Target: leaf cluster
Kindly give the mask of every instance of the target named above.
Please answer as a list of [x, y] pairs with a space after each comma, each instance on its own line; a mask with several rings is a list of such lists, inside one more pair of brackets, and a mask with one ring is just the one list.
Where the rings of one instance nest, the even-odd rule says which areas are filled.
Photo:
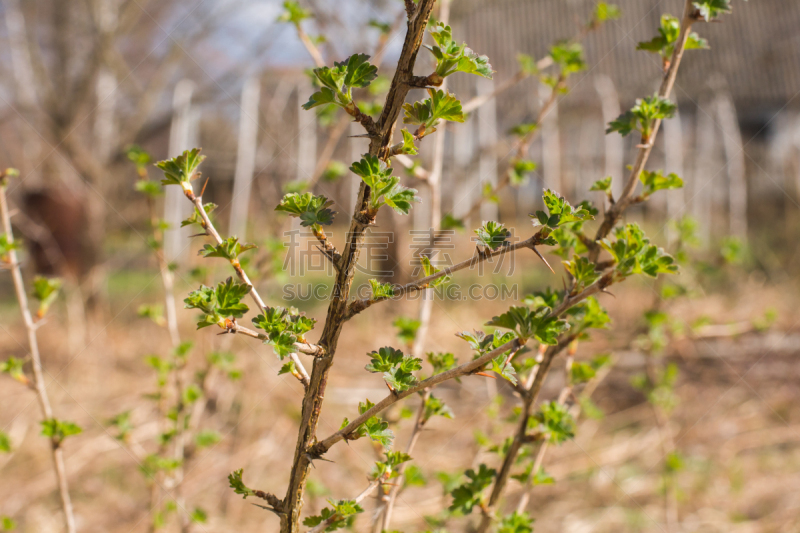
[[576, 425], [574, 418], [569, 412], [568, 407], [555, 401], [541, 403], [539, 410], [531, 420], [535, 429], [543, 435], [546, 440], [553, 444], [558, 445], [574, 437]]
[[428, 89], [429, 98], [412, 104], [408, 103], [403, 105], [404, 114], [403, 123], [420, 126], [415, 135], [420, 138], [435, 131], [440, 120], [463, 123], [466, 119], [462, 109], [462, 104], [454, 95], [435, 89]]
[[483, 492], [492, 482], [497, 473], [495, 469], [488, 468], [485, 464], [481, 464], [477, 472], [473, 469], [469, 469], [465, 473], [468, 480], [451, 491], [453, 501], [449, 508], [452, 511], [458, 511], [465, 515], [470, 514], [475, 506], [481, 504], [483, 499]]
[[319, 91], [312, 94], [309, 101], [301, 106], [307, 110], [323, 105], [332, 104], [347, 109], [354, 110], [352, 88], [366, 88], [378, 76], [377, 67], [369, 63], [369, 54], [354, 54], [341, 62], [336, 62], [332, 68], [326, 66], [313, 69], [313, 73], [321, 87]]
[[391, 175], [393, 170], [377, 157], [370, 154], [364, 154], [361, 160], [352, 164], [350, 170], [360, 177], [370, 189], [369, 209], [374, 214], [383, 205], [387, 205], [400, 214], [407, 215], [410, 211], [413, 202], [421, 201], [416, 195], [418, 190], [404, 187], [399, 184], [400, 178]]
[[268, 338], [263, 342], [272, 346], [276, 354], [282, 359], [295, 351], [293, 345], [298, 341], [305, 342], [304, 335], [315, 327], [316, 320], [308, 317], [293, 308], [287, 309], [279, 306], [269, 307], [264, 308], [262, 313], [252, 319], [253, 326], [265, 332]]
[[413, 372], [421, 369], [422, 359], [404, 355], [402, 351], [389, 347], [382, 347], [378, 351], [374, 351], [368, 354], [371, 358], [371, 362], [365, 366], [366, 370], [373, 373], [383, 373], [384, 380], [392, 391], [399, 392], [405, 391], [415, 385], [418, 381]]
[[479, 55], [472, 50], [464, 43], [460, 45], [453, 40], [451, 26], [436, 22], [428, 29], [436, 44], [432, 46], [426, 46], [432, 53], [436, 61], [435, 75], [429, 78], [433, 84], [439, 85], [444, 78], [456, 72], [461, 72], [478, 75], [492, 80], [492, 69], [488, 57]]
[[36, 276], [33, 281], [33, 291], [32, 295], [39, 303], [39, 307], [37, 312], [37, 316], [41, 317], [45, 315], [56, 298], [63, 284], [63, 280], [56, 278], [48, 278], [41, 276]]
[[645, 199], [655, 192], [662, 190], [678, 189], [683, 187], [683, 181], [676, 173], [671, 173], [665, 176], [661, 170], [654, 171], [642, 170], [639, 176], [639, 180], [643, 185], [643, 191], [642, 195]]
[[217, 245], [205, 244], [200, 253], [205, 258], [217, 257], [226, 259], [233, 263], [238, 261], [239, 255], [249, 250], [257, 248], [256, 244], [246, 243], [240, 243], [237, 237], [229, 237]]
[[189, 187], [189, 183], [193, 179], [198, 166], [204, 161], [205, 156], [200, 154], [201, 148], [192, 148], [194, 149], [184, 151], [182, 154], [171, 159], [164, 160], [156, 163], [156, 166], [163, 171], [165, 176], [161, 183], [164, 185], [180, 185], [185, 189]]
[[478, 242], [483, 248], [494, 252], [500, 248], [508, 245], [507, 239], [511, 236], [511, 232], [501, 223], [493, 221], [484, 221], [481, 227], [475, 230]]
[[[541, 225], [551, 229], [555, 229], [562, 225], [586, 221], [594, 218], [591, 212], [584, 203], [574, 207], [564, 198], [554, 191], [547, 189], [543, 192], [543, 201], [549, 213], [539, 210], [534, 215], [529, 215], [533, 220], [534, 227]], [[552, 241], [552, 245], [557, 244]]]
[[274, 210], [288, 213], [292, 216], [300, 218], [301, 222], [301, 226], [307, 227], [312, 226], [318, 227], [322, 225], [328, 225], [332, 224], [334, 218], [335, 212], [328, 208], [335, 203], [324, 196], [318, 196], [308, 192], [304, 194], [292, 193], [284, 195], [280, 203]]
[[601, 246], [610, 253], [615, 263], [615, 278], [623, 279], [633, 274], [644, 274], [651, 277], [656, 277], [661, 273], [676, 273], [678, 268], [673, 257], [667, 253], [663, 249], [651, 244], [637, 224], [631, 223], [615, 230], [615, 241], [605, 237], [601, 242]]
[[[659, 35], [648, 41], [638, 43], [637, 49], [659, 54], [662, 59], [667, 62], [671, 59], [674, 49], [675, 44], [679, 38], [681, 22], [678, 18], [668, 14], [664, 14], [661, 18], [658, 30]], [[684, 49], [688, 50], [693, 49], [709, 49], [708, 42], [702, 38], [695, 32], [691, 32], [688, 37]]]
[[[364, 437], [368, 437], [373, 441], [377, 442], [385, 448], [391, 447], [394, 436], [393, 432], [389, 428], [389, 423], [376, 416], [372, 416], [345, 437], [348, 440], [354, 440]], [[359, 402], [358, 411], [362, 415], [376, 405], [368, 399], [363, 403]], [[339, 429], [343, 429], [349, 424], [349, 420], [345, 417]]]
[[310, 516], [304, 519], [303, 524], [310, 527], [316, 526], [324, 522], [330, 521], [330, 524], [326, 526], [325, 531], [334, 531], [351, 526], [356, 515], [365, 511], [360, 505], [353, 500], [328, 500], [328, 501], [331, 507], [326, 507], [322, 509], [320, 515]]
[[550, 315], [551, 308], [541, 307], [535, 310], [522, 306], [512, 306], [507, 312], [494, 317], [486, 325], [512, 330], [518, 338], [524, 341], [530, 338], [534, 338], [542, 344], [555, 345], [558, 341], [558, 335], [568, 329], [567, 321]]
[[68, 437], [82, 433], [82, 428], [73, 422], [69, 421], [59, 420], [55, 418], [49, 418], [51, 419], [46, 419], [41, 422], [42, 430], [41, 434], [51, 439], [56, 447], [58, 446]]
[[214, 288], [201, 285], [199, 289], [191, 292], [184, 301], [186, 309], [197, 309], [204, 314], [196, 325], [198, 329], [214, 325], [224, 324], [225, 319], [233, 319], [240, 318], [250, 309], [241, 300], [249, 293], [252, 287], [246, 284], [234, 282], [231, 276]]
[[619, 132], [623, 137], [635, 130], [640, 131], [644, 143], [648, 141], [651, 135], [654, 121], [661, 120], [673, 117], [677, 109], [677, 105], [656, 94], [651, 97], [636, 100], [634, 107], [609, 123], [605, 133]]

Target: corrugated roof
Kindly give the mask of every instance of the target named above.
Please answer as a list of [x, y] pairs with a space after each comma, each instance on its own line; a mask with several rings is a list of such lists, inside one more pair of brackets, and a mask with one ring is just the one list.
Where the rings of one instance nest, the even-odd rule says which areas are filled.
[[[800, 93], [800, 0], [754, 0], [750, 2], [735, 0], [733, 14], [724, 16], [721, 23], [696, 23], [693, 29], [710, 42], [711, 50], [689, 51], [679, 73], [675, 94], [678, 101], [694, 101], [709, 89], [709, 79], [723, 80], [739, 109], [752, 107], [780, 108]], [[453, 20], [457, 38], [466, 40], [473, 49], [489, 56], [499, 81], [510, 76], [518, 70], [515, 58], [518, 51], [542, 58], [553, 41], [573, 36], [580, 21], [588, 20], [595, 0], [459, 0], [454, 3]], [[607, 74], [614, 81], [624, 103], [652, 93], [661, 81], [660, 62], [656, 55], [634, 50], [637, 43], [655, 36], [661, 14], [667, 12], [680, 16], [683, 4], [682, 0], [615, 0], [624, 13], [621, 19], [607, 23], [604, 27], [588, 36], [584, 42], [589, 70], [575, 76], [571, 83], [573, 93], [564, 104], [573, 105], [595, 98], [591, 78], [597, 74]], [[518, 88], [507, 95], [522, 97], [534, 88], [531, 83]], [[793, 104], [800, 104], [798, 97]]]

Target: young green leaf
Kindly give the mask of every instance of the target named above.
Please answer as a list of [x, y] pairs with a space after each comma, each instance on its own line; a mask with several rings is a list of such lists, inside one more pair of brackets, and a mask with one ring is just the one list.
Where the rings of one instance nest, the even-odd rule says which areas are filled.
[[434, 131], [440, 120], [455, 122], [464, 122], [465, 118], [460, 101], [453, 95], [440, 90], [428, 89], [430, 98], [412, 104], [408, 103], [403, 105], [404, 115], [403, 124], [420, 125], [417, 136], [423, 136]]
[[1, 430], [0, 431], [0, 453], [9, 453], [12, 451], [12, 447], [10, 438], [8, 434]]
[[402, 351], [389, 347], [383, 347], [376, 352], [374, 351], [368, 354], [372, 358], [370, 363], [365, 367], [367, 371], [375, 373], [383, 373], [384, 379], [392, 391], [403, 392], [417, 383], [417, 378], [411, 373], [421, 369], [421, 364], [422, 360], [414, 357], [404, 355]]
[[427, 355], [427, 359], [433, 368], [434, 375], [454, 368], [457, 364], [457, 360], [453, 354], [449, 352], [441, 352], [435, 353], [430, 351]]
[[533, 519], [527, 513], [514, 511], [513, 513], [502, 518], [496, 530], [497, 533], [533, 533]]
[[390, 298], [394, 295], [393, 287], [391, 283], [382, 283], [374, 279], [370, 279], [369, 282], [371, 286], [372, 294], [372, 299], [375, 300]]
[[364, 512], [363, 508], [353, 500], [327, 500], [332, 508], [323, 508], [320, 515], [311, 516], [304, 519], [303, 524], [310, 527], [317, 526], [324, 522], [331, 522], [326, 526], [325, 531], [335, 531], [345, 527], [351, 526], [355, 515]]
[[[648, 41], [638, 43], [637, 49], [659, 54], [662, 59], [667, 65], [671, 58], [674, 50], [674, 46], [680, 34], [680, 21], [678, 18], [668, 14], [664, 14], [661, 18], [660, 25], [658, 29], [659, 35]], [[696, 32], [691, 32], [688, 37], [684, 49], [688, 50], [693, 49], [707, 49], [708, 45], [707, 41], [699, 36]]]
[[731, 13], [730, 0], [699, 0], [692, 3], [693, 5], [698, 11], [698, 13], [707, 23], [723, 14]]
[[552, 46], [550, 50], [550, 55], [554, 63], [559, 66], [562, 75], [567, 76], [585, 69], [586, 65], [583, 52], [583, 48], [580, 43], [567, 41], [562, 41]]
[[619, 280], [634, 274], [642, 273], [654, 278], [661, 273], [675, 273], [678, 269], [673, 257], [666, 253], [663, 249], [651, 244], [637, 224], [633, 223], [615, 230], [615, 241], [608, 238], [601, 240], [601, 246], [611, 254], [616, 264], [615, 269], [615, 275]]
[[52, 418], [41, 421], [42, 431], [41, 435], [48, 437], [53, 440], [55, 446], [59, 446], [67, 437], [79, 434], [82, 432], [82, 428], [73, 422], [60, 420], [53, 418]]
[[284, 196], [275, 210], [288, 213], [292, 216], [300, 218], [302, 226], [306, 227], [313, 226], [330, 225], [333, 221], [335, 212], [328, 208], [335, 202], [329, 200], [324, 196], [317, 196], [309, 192], [303, 194], [291, 193]]
[[250, 308], [241, 301], [252, 289], [249, 285], [234, 282], [231, 276], [225, 281], [220, 283], [214, 288], [201, 285], [199, 289], [191, 292], [184, 301], [186, 309], [199, 309], [204, 315], [197, 324], [198, 329], [213, 325], [217, 325], [225, 319], [241, 318]]
[[46, 314], [50, 307], [57, 297], [63, 283], [62, 279], [52, 278], [46, 278], [42, 276], [36, 276], [33, 282], [33, 296], [39, 303], [39, 308], [36, 315], [40, 318]]
[[453, 40], [451, 27], [439, 23], [435, 23], [430, 26], [429, 31], [435, 42], [434, 46], [428, 47], [434, 56], [436, 62], [435, 75], [430, 78], [432, 84], [439, 85], [444, 78], [456, 72], [461, 72], [478, 75], [490, 79], [493, 72], [487, 56], [480, 56], [464, 44], [459, 45]]
[[595, 271], [595, 265], [585, 257], [576, 257], [569, 261], [563, 261], [565, 268], [572, 276], [575, 282], [573, 293], [576, 294], [596, 281], [601, 276], [600, 272]]
[[[389, 428], [389, 424], [376, 416], [372, 416], [366, 421], [347, 436], [347, 440], [353, 440], [364, 437], [368, 437], [372, 440], [379, 443], [385, 448], [391, 447], [394, 436], [393, 432]], [[376, 405], [367, 399], [364, 403], [360, 402], [358, 408], [359, 414], [363, 414]], [[350, 423], [345, 417], [340, 429], [344, 428]]]
[[243, 473], [243, 469], [239, 469], [232, 472], [228, 477], [230, 488], [233, 488], [235, 494], [239, 494], [243, 496], [243, 499], [245, 499], [249, 496], [253, 496], [257, 493], [245, 485], [242, 478]]
[[[437, 268], [432, 265], [430, 259], [426, 256], [421, 257], [421, 263], [426, 278], [427, 277], [433, 275], [441, 271], [442, 270]], [[428, 285], [429, 287], [434, 288], [447, 283], [453, 278], [449, 275], [444, 275], [429, 282]]]
[[29, 380], [28, 379], [24, 372], [24, 368], [25, 360], [11, 356], [4, 361], [0, 362], [0, 373], [7, 373], [13, 379], [23, 384], [27, 384]]
[[278, 22], [290, 23], [298, 26], [304, 20], [312, 16], [309, 10], [302, 8], [298, 2], [294, 0], [285, 0], [283, 4], [284, 11], [281, 14], [277, 19]]
[[500, 248], [508, 245], [507, 239], [511, 236], [510, 231], [506, 229], [504, 225], [494, 221], [484, 221], [483, 225], [479, 228], [475, 230], [479, 244], [487, 250], [496, 251]]
[[541, 343], [553, 345], [557, 343], [557, 336], [568, 328], [566, 320], [548, 316], [551, 310], [545, 306], [534, 311], [526, 307], [512, 306], [507, 312], [493, 318], [485, 325], [498, 327], [514, 331], [520, 339], [525, 340], [532, 337]]
[[348, 87], [363, 88], [368, 86], [377, 76], [377, 67], [367, 62], [370, 56], [366, 54], [354, 54], [342, 63], [336, 66], [345, 65], [346, 73], [344, 80], [344, 84]]
[[160, 182], [164, 185], [180, 185], [187, 190], [191, 188], [190, 181], [195, 178], [195, 173], [198, 167], [204, 160], [205, 156], [200, 154], [201, 150], [200, 147], [185, 151], [180, 155], [171, 159], [161, 161], [156, 163], [156, 166], [164, 172], [165, 178]]
[[[197, 208], [195, 207], [193, 212], [191, 216], [181, 222], [181, 227], [183, 227], [195, 224], [203, 227], [203, 220], [199, 213]], [[202, 205], [204, 210], [207, 215], [208, 215], [215, 210], [218, 206], [213, 203], [206, 203]]]
[[397, 336], [404, 344], [409, 345], [413, 344], [418, 330], [421, 324], [419, 320], [401, 316], [393, 321], [392, 325], [398, 329]]
[[475, 506], [481, 504], [483, 499], [482, 491], [489, 486], [496, 475], [496, 470], [488, 468], [485, 464], [481, 464], [477, 472], [472, 469], [467, 470], [465, 474], [469, 480], [451, 491], [453, 501], [449, 508], [452, 511], [458, 511], [465, 515], [470, 514]]
[[595, 7], [593, 19], [599, 23], [602, 23], [611, 20], [615, 20], [620, 18], [622, 14], [618, 6], [614, 4], [609, 4], [605, 2], [598, 2]]
[[7, 233], [0, 233], [0, 262], [7, 263], [10, 261], [9, 254], [11, 251], [19, 249], [21, 245], [21, 241], [17, 240], [11, 242], [11, 241]]
[[238, 237], [229, 237], [221, 243], [215, 246], [207, 243], [200, 252], [205, 258], [217, 257], [226, 259], [233, 263], [238, 261], [239, 254], [258, 247], [254, 244], [248, 243], [239, 243]]
[[668, 100], [657, 95], [642, 99], [637, 99], [633, 108], [609, 123], [605, 133], [619, 132], [624, 137], [631, 133], [632, 131], [637, 130], [641, 133], [643, 141], [648, 142], [654, 121], [673, 117], [678, 107]]
[[402, 129], [401, 131], [403, 138], [403, 144], [401, 149], [401, 153], [408, 155], [417, 155], [418, 151], [415, 145], [415, 140], [413, 135], [406, 129]]
[[534, 425], [533, 429], [537, 429], [550, 443], [558, 445], [574, 437], [576, 423], [569, 411], [568, 407], [555, 401], [541, 403], [539, 411], [530, 421]]
[[519, 159], [514, 161], [513, 165], [508, 169], [509, 182], [512, 186], [517, 187], [528, 182], [528, 175], [536, 170], [537, 166], [535, 162], [523, 159]]
[[639, 176], [639, 179], [643, 185], [643, 191], [642, 196], [646, 198], [655, 192], [661, 190], [677, 189], [683, 187], [683, 180], [673, 172], [666, 176], [660, 171], [652, 171], [642, 170]]
[[554, 229], [563, 224], [575, 223], [593, 219], [593, 216], [583, 203], [575, 207], [571, 206], [567, 200], [554, 191], [548, 189], [543, 192], [543, 197], [544, 203], [550, 214], [538, 210], [535, 214], [529, 215], [533, 220], [533, 226], [542, 225]]

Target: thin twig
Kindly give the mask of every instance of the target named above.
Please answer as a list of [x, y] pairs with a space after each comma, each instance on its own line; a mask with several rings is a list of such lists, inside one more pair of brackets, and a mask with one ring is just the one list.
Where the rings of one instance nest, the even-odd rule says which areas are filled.
[[[14, 286], [27, 334], [34, 380], [33, 387], [36, 393], [43, 420], [54, 420], [54, 415], [44, 383], [43, 370], [36, 332], [36, 325], [33, 320], [29, 307], [27, 295], [18, 257], [13, 247], [14, 241], [6, 192], [6, 178], [5, 173], [0, 173], [0, 213], [8, 243], [12, 245], [8, 255], [8, 261], [12, 276]], [[73, 509], [69, 491], [67, 476], [60, 440], [54, 435], [50, 440], [51, 450], [66, 527], [68, 533], [75, 533], [76, 529]]]
[[[218, 246], [223, 240], [210, 219], [203, 206], [202, 199], [202, 195], [197, 196], [190, 190], [186, 190], [185, 194], [193, 203], [198, 214], [202, 220], [202, 226]], [[265, 309], [266, 305], [253, 284], [238, 262], [232, 265], [240, 281], [251, 288], [249, 294], [256, 304], [259, 310]], [[309, 376], [297, 354], [293, 353], [289, 355], [299, 374], [298, 378], [305, 387], [308, 387], [309, 381]]]

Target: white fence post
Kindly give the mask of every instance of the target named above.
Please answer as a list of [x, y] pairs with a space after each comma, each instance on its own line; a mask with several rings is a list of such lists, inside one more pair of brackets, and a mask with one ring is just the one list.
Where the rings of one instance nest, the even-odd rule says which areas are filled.
[[260, 81], [255, 76], [245, 80], [242, 91], [236, 165], [230, 214], [229, 234], [237, 236], [243, 240], [246, 238], [247, 222], [255, 163], [259, 123]]

